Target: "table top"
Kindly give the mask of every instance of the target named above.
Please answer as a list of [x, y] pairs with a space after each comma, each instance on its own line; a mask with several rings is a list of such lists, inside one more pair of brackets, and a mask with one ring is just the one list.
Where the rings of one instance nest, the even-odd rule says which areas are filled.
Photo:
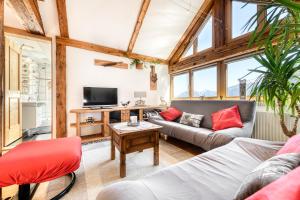
[[160, 129], [164, 127], [148, 122], [145, 121], [141, 121], [139, 125], [140, 126], [132, 127], [127, 125], [127, 122], [115, 123], [109, 124], [109, 127], [116, 133], [120, 135], [131, 133], [144, 132], [151, 130], [155, 131]]

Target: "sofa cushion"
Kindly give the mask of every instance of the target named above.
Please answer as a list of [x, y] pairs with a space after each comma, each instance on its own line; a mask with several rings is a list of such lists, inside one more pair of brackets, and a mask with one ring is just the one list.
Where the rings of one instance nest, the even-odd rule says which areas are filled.
[[300, 198], [300, 167], [297, 167], [297, 168], [286, 175], [273, 182], [257, 192], [253, 195], [246, 199], [247, 200], [299, 200]]
[[236, 194], [234, 200], [243, 200], [250, 196], [262, 188], [276, 180], [280, 178], [281, 176], [285, 175], [300, 165], [300, 153], [291, 153], [289, 154], [283, 154], [275, 156], [269, 159], [261, 164], [248, 175], [244, 180]]
[[[207, 199], [226, 200], [233, 199], [235, 193], [242, 181], [256, 166], [276, 153], [281, 146], [274, 142], [263, 141], [251, 139], [237, 139], [226, 145], [177, 164], [154, 173], [136, 181], [128, 181], [110, 185], [101, 191], [97, 198], [99, 200], [154, 200], [161, 199], [192, 200]], [[139, 196], [133, 194], [138, 189]], [[246, 142], [249, 146], [245, 145]]]
[[161, 112], [160, 111], [160, 115], [166, 120], [169, 121], [173, 121], [179, 118], [180, 116], [181, 118], [182, 113], [183, 112], [179, 110], [174, 107], [171, 107], [166, 110]]
[[235, 127], [242, 128], [243, 126], [239, 112], [238, 106], [236, 104], [235, 106], [225, 109], [219, 111], [211, 114], [213, 127], [211, 128], [216, 131], [219, 130], [223, 130], [223, 129]]
[[179, 123], [186, 125], [195, 127], [199, 128], [202, 120], [204, 116], [202, 115], [193, 114], [184, 112], [183, 113], [182, 115]]
[[281, 154], [290, 153], [300, 153], [300, 134], [296, 135], [290, 138], [282, 148], [278, 151], [277, 155]]
[[225, 109], [231, 107], [238, 104], [241, 117], [243, 123], [253, 121], [255, 117], [255, 113], [256, 105], [255, 101], [245, 101], [237, 100], [239, 101], [234, 100], [228, 101], [230, 100], [192, 100], [194, 101], [188, 100], [177, 100], [171, 102], [171, 106], [186, 112], [204, 115], [204, 117], [201, 123], [201, 127], [205, 128], [212, 129], [212, 123], [211, 114], [218, 111], [222, 109]]

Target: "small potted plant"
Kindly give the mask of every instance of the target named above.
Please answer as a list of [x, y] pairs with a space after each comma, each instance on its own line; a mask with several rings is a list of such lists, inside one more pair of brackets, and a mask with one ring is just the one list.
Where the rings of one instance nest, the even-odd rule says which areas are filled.
[[136, 59], [132, 60], [132, 61], [131, 65], [135, 65], [136, 67], [136, 69], [143, 69], [144, 65], [144, 64], [141, 60], [137, 59]]

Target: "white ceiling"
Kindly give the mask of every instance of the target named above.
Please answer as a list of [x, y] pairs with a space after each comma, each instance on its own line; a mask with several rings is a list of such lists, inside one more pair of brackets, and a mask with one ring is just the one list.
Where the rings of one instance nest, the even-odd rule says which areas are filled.
[[134, 51], [138, 53], [161, 58], [167, 59], [189, 25], [199, 9], [202, 4], [204, 0], [152, 0], [143, 24], [140, 32], [135, 46]]
[[[128, 46], [137, 18], [141, 6], [142, 0], [66, 0], [67, 9], [68, 25], [70, 38], [84, 41], [102, 45], [123, 50], [127, 50]], [[196, 14], [204, 0], [151, 0], [151, 2], [134, 48], [133, 52], [150, 56], [167, 59]], [[39, 1], [39, 6], [45, 30], [47, 36], [54, 36], [59, 35], [59, 27], [55, 0]], [[7, 5], [5, 8], [5, 25], [18, 28], [22, 27], [13, 11]]]

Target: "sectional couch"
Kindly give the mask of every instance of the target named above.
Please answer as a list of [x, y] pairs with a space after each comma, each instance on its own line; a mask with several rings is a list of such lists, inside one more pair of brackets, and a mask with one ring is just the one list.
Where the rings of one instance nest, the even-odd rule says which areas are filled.
[[[161, 118], [156, 116], [150, 117], [149, 121], [156, 124], [163, 126], [162, 133], [168, 136], [176, 138], [195, 145], [200, 147], [207, 151], [223, 145], [228, 143], [237, 137], [251, 137], [253, 131], [255, 119], [256, 111], [256, 105], [255, 101], [243, 101], [239, 100], [235, 101], [213, 101], [215, 100], [196, 101], [181, 100], [179, 101], [171, 101], [171, 107], [174, 107], [184, 112], [195, 114], [199, 114], [204, 115], [200, 128], [193, 127], [185, 125], [179, 123], [179, 119], [176, 121], [166, 121]], [[212, 131], [212, 125], [211, 114], [217, 111], [234, 106], [234, 105], [238, 105], [241, 117], [243, 124], [243, 128], [230, 128], [222, 130], [216, 131]]]
[[283, 143], [257, 140], [248, 138], [237, 138], [228, 144], [212, 150], [195, 157], [159, 171], [136, 181], [125, 181], [106, 186], [99, 194], [96, 200], [185, 200], [233, 200], [236, 193], [245, 177], [260, 164], [266, 160], [274, 156], [279, 149], [283, 146]]

